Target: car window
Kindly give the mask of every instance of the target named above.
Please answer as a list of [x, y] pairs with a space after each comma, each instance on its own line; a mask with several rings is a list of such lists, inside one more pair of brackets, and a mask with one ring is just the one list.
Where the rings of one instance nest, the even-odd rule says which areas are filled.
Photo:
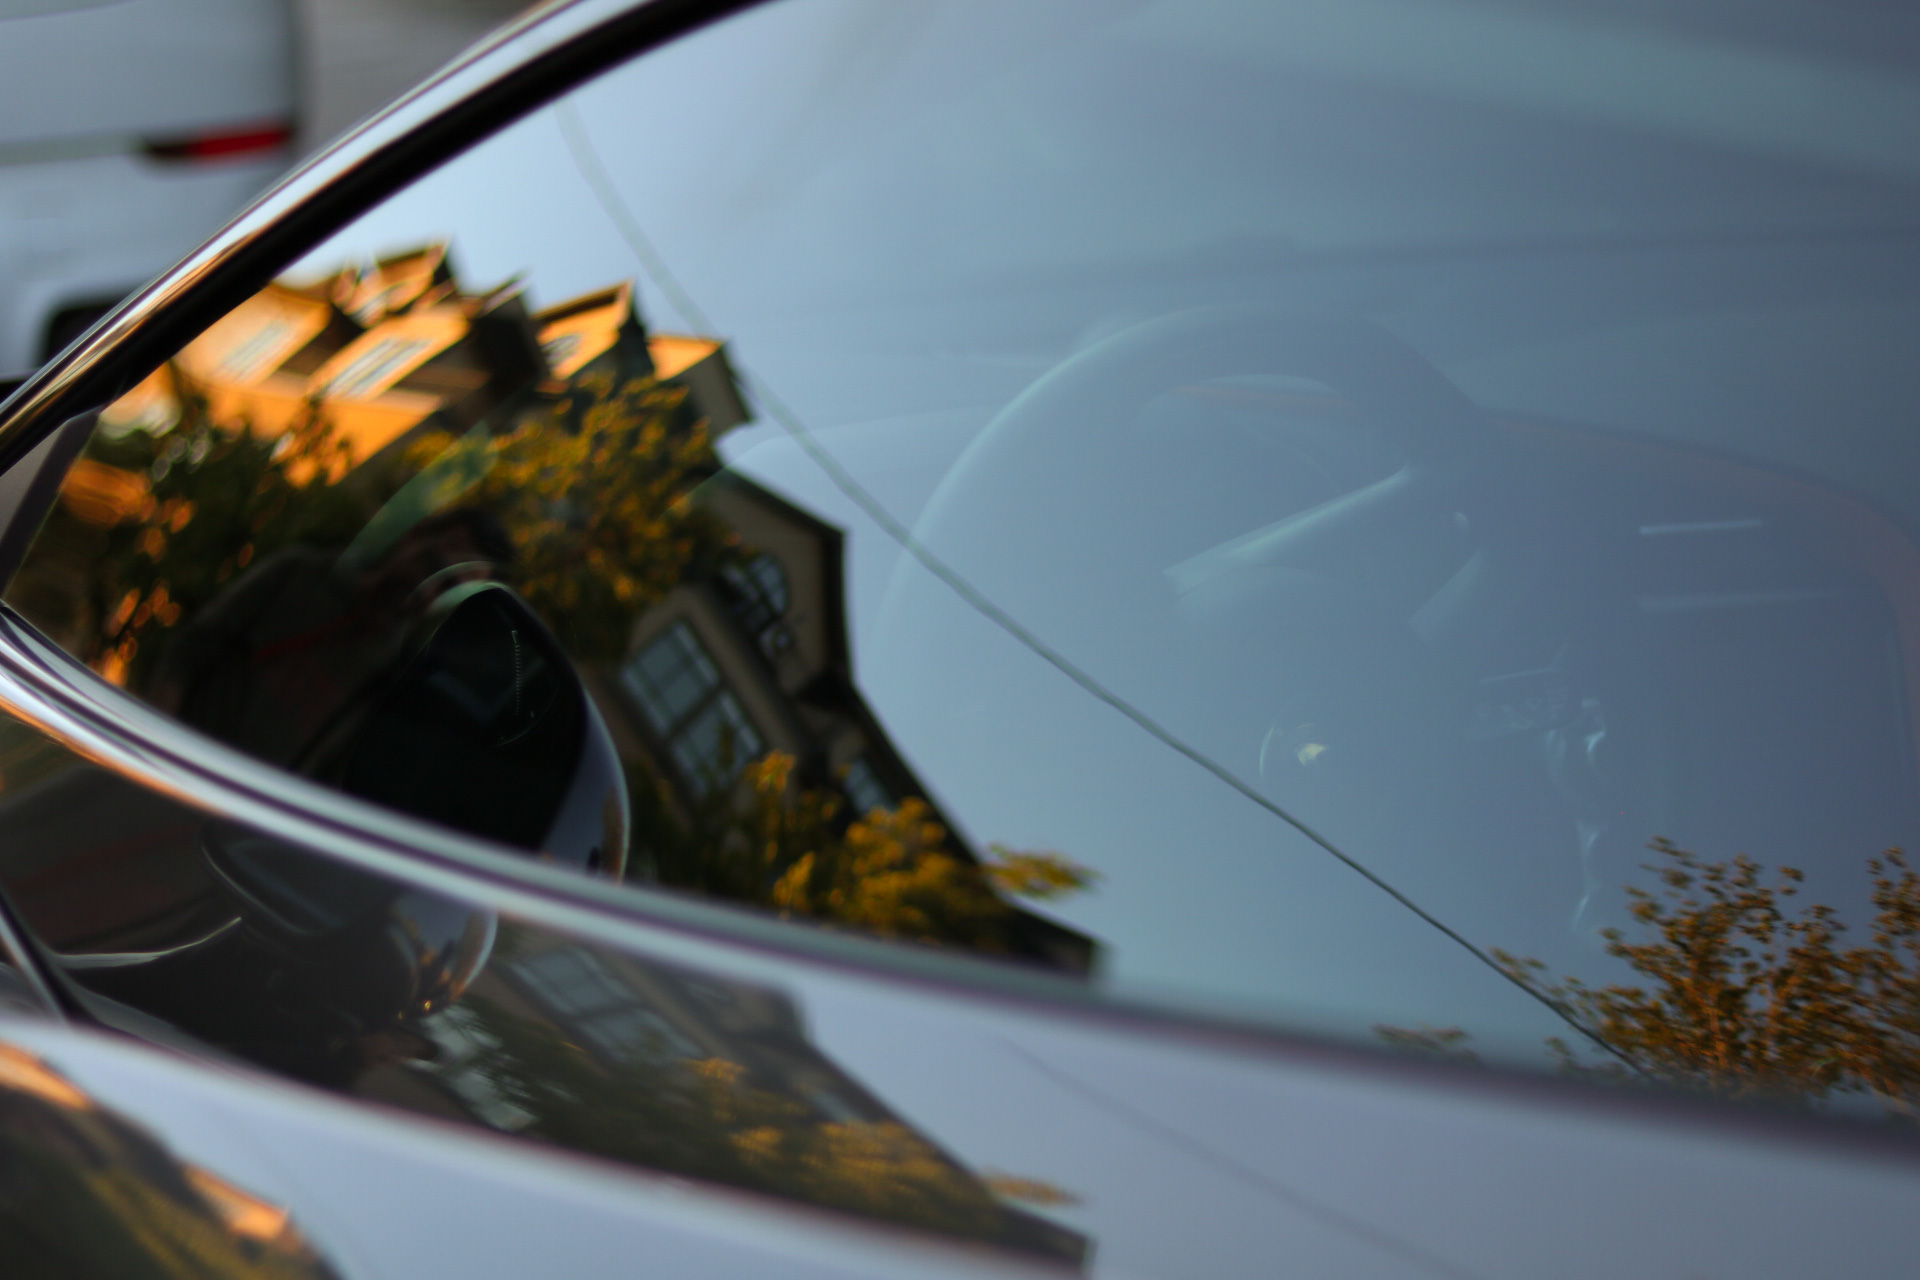
[[1535, 3], [923, 3], [787, 0], [723, 22], [587, 83], [418, 181], [309, 253], [106, 409], [8, 600], [100, 675], [209, 736], [344, 792], [593, 873], [809, 922], [1085, 974], [1102, 989], [1428, 1053], [1873, 1106], [1911, 1096], [1920, 890], [1905, 860], [1919, 822], [1920, 556], [1916, 491], [1916, 24], [1886, 8]]

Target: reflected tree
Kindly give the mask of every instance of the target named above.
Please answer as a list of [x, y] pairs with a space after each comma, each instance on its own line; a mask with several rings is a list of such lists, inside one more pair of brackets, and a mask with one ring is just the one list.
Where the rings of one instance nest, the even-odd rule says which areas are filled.
[[1635, 1074], [1665, 1084], [1727, 1097], [1812, 1101], [1860, 1095], [1909, 1120], [1920, 1119], [1920, 881], [1899, 849], [1867, 862], [1875, 914], [1865, 943], [1846, 945], [1847, 927], [1831, 906], [1814, 903], [1793, 909], [1804, 873], [1782, 866], [1772, 878], [1751, 858], [1709, 863], [1663, 839], [1651, 845], [1664, 861], [1649, 866], [1661, 883], [1657, 891], [1628, 887], [1631, 914], [1647, 935], [1633, 942], [1619, 929], [1606, 930], [1607, 950], [1649, 980], [1647, 985], [1590, 986], [1577, 978], [1549, 979], [1541, 961], [1494, 953], [1513, 977], [1544, 996], [1618, 1056], [1615, 1062], [1593, 1063], [1560, 1039], [1551, 1045], [1569, 1072], [1605, 1080]]
[[169, 432], [96, 432], [24, 573], [20, 591], [46, 593], [54, 576], [67, 597], [57, 609], [29, 609], [37, 618], [51, 613], [66, 625], [71, 648], [110, 679], [138, 684], [158, 657], [166, 633], [218, 597], [249, 566], [291, 546], [344, 547], [403, 478], [390, 464], [349, 469], [347, 454], [321, 403], [310, 403], [283, 435], [257, 435], [246, 422], [217, 423], [185, 374], [174, 370], [182, 416]]
[[[638, 615], [690, 575], [710, 573], [738, 553], [737, 538], [691, 500], [692, 490], [719, 466], [705, 423], [687, 419], [683, 390], [646, 377], [583, 374], [560, 396], [526, 396], [496, 415], [509, 427], [458, 435], [435, 429], [369, 459], [355, 460], [320, 400], [311, 401], [284, 434], [258, 434], [247, 421], [218, 422], [184, 371], [170, 374], [182, 412], [170, 431], [96, 432], [14, 593], [34, 596], [26, 608], [108, 678], [139, 686], [163, 648], [166, 633], [226, 592], [238, 575], [292, 546], [340, 553], [356, 542], [376, 516], [419, 518], [456, 503], [485, 512], [505, 530], [515, 550], [514, 583], [583, 661], [617, 659]], [[414, 480], [448, 479], [411, 493], [391, 512], [384, 510]]]
[[915, 797], [850, 818], [836, 790], [798, 784], [793, 756], [775, 751], [746, 766], [739, 789], [709, 795], [686, 820], [675, 820], [658, 779], [636, 778], [636, 832], [663, 883], [764, 906], [787, 916], [812, 919], [882, 936], [1005, 953], [1014, 910], [1010, 897], [1052, 898], [1091, 887], [1095, 873], [1057, 853], [1018, 851], [996, 845], [981, 863], [960, 855], [926, 803]]
[[[487, 452], [483, 478], [470, 499], [498, 518], [516, 547], [516, 584], [578, 660], [611, 663], [623, 657], [636, 619], [682, 581], [709, 577], [744, 555], [738, 536], [693, 500], [694, 488], [721, 467], [705, 421], [690, 418], [685, 409], [686, 391], [648, 376], [623, 379], [604, 372], [581, 375], [562, 396], [522, 414], [512, 430], [472, 446]], [[433, 458], [451, 443], [445, 436], [422, 442], [420, 456]]]
[[552, 1024], [476, 998], [468, 1006], [499, 1046], [477, 1067], [501, 1096], [533, 1117], [523, 1133], [643, 1167], [661, 1169], [962, 1236], [992, 1236], [999, 1224], [1000, 1209], [985, 1188], [897, 1121], [833, 1121], [811, 1112], [797, 1100], [753, 1083], [741, 1064], [722, 1058], [608, 1067]]
[[[775, 992], [647, 966], [636, 958], [601, 955], [592, 964], [602, 981], [595, 1006], [603, 1028], [655, 1027], [651, 1035], [594, 1036], [592, 1029], [540, 1009], [509, 977], [546, 947], [539, 932], [506, 923], [493, 971], [441, 1020], [458, 1022], [459, 1060], [417, 1063], [415, 1072], [448, 1080], [464, 1098], [480, 1098], [517, 1133], [643, 1168], [671, 1172], [915, 1228], [1077, 1263], [1085, 1256], [1085, 1237], [1003, 1203], [1010, 1199], [1040, 1200], [1045, 1183], [1008, 1187], [1026, 1194], [1016, 1198], [971, 1171], [878, 1102], [808, 1043], [792, 1008]], [[708, 1003], [697, 1016], [684, 1001], [690, 981]], [[679, 1003], [659, 1000], [662, 989], [680, 991]]]
[[[1546, 1042], [1566, 1074], [1593, 1081], [1654, 1084], [1736, 1100], [1767, 1100], [1805, 1106], [1861, 1099], [1906, 1122], [1920, 1121], [1920, 879], [1897, 848], [1867, 862], [1874, 918], [1864, 941], [1851, 945], [1837, 909], [1820, 903], [1796, 904], [1805, 875], [1785, 865], [1772, 872], [1746, 856], [1711, 863], [1663, 838], [1649, 845], [1662, 859], [1645, 867], [1657, 877], [1658, 889], [1625, 888], [1638, 937], [1616, 928], [1602, 931], [1608, 954], [1627, 963], [1644, 981], [1595, 986], [1573, 976], [1553, 977], [1544, 962], [1495, 949], [1493, 955], [1510, 977], [1545, 1000], [1590, 1039], [1584, 1046], [1558, 1037]], [[1394, 1048], [1432, 1056], [1471, 1059], [1467, 1033], [1457, 1028], [1379, 1028], [1375, 1032]]]

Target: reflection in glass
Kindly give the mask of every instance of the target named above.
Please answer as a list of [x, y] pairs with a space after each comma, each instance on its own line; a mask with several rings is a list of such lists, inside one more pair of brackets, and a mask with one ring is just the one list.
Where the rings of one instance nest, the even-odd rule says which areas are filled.
[[[1835, 1105], [1893, 1122], [1920, 1122], [1920, 880], [1899, 849], [1867, 861], [1863, 870], [1870, 883], [1871, 921], [1852, 921], [1824, 902], [1795, 903], [1806, 875], [1795, 867], [1769, 870], [1746, 856], [1711, 863], [1666, 841], [1655, 841], [1647, 871], [1655, 874], [1659, 888], [1625, 888], [1632, 929], [1605, 928], [1606, 952], [1631, 966], [1636, 982], [1593, 985], [1576, 976], [1554, 978], [1540, 960], [1495, 953], [1516, 978], [1566, 1010], [1575, 1025], [1590, 1032], [1589, 1042], [1550, 1044], [1566, 1075], [1609, 1082], [1655, 1083], [1713, 1096], [1802, 1107]], [[1467, 1053], [1465, 1032], [1448, 1028], [1437, 1048]]]
[[963, 1167], [809, 1043], [794, 1005], [778, 991], [581, 946], [530, 928], [504, 927], [494, 961], [459, 1005], [428, 1020], [424, 1028], [439, 1052], [361, 1081], [367, 1095], [405, 1101], [431, 1090], [440, 1100], [415, 1106], [462, 1111], [490, 1125], [600, 1156], [704, 1178], [1068, 1262], [1080, 1261], [1086, 1241], [1036, 1216], [1004, 1205], [981, 1178]]
[[[720, 341], [647, 332], [624, 284], [530, 313], [517, 286], [466, 293], [441, 243], [308, 280], [269, 284], [106, 411], [10, 598], [102, 674], [215, 738], [347, 792], [576, 867], [714, 892], [783, 912], [1087, 970], [1091, 943], [1006, 901], [992, 875], [937, 814], [848, 679], [837, 530], [721, 467], [712, 442], [746, 418]], [[910, 877], [888, 906], [843, 892], [847, 881]], [[786, 848], [769, 860], [752, 826], [778, 809]], [[878, 850], [862, 859], [833, 853], [864, 842]]]
[[13, 1045], [0, 1044], [0, 1255], [8, 1260], [9, 1274], [40, 1280], [109, 1276], [141, 1280], [328, 1280], [336, 1274], [299, 1230], [284, 1207], [265, 1201], [205, 1168], [180, 1162], [150, 1134], [103, 1106], [34, 1054]]
[[679, 623], [646, 643], [622, 671], [626, 687], [634, 693], [655, 733], [668, 743], [685, 776], [702, 793], [732, 783], [744, 761], [761, 755], [763, 744], [733, 692], [727, 686], [704, 647], [686, 623]]
[[651, 1170], [670, 1172], [1077, 1266], [1088, 1252], [1085, 1238], [1005, 1201], [1036, 1198], [1031, 1188], [1000, 1188], [962, 1164], [811, 1043], [795, 1002], [780, 990], [584, 942], [344, 865], [259, 832], [199, 814], [80, 761], [22, 725], [0, 725], [0, 886], [67, 994], [91, 1017], [137, 1034], [232, 1056], [324, 1088]]

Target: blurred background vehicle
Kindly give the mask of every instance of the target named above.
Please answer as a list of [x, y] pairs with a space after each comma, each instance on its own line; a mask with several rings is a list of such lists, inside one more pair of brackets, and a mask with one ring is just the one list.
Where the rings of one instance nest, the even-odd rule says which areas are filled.
[[13, 0], [0, 8], [0, 377], [19, 378], [88, 327], [103, 311], [203, 239], [287, 166], [298, 122], [294, 14], [286, 0], [121, 0], [104, 4], [70, 0]]
[[525, 6], [509, 0], [17, 0], [0, 2], [0, 378], [10, 385], [81, 333], [107, 309], [211, 234], [298, 156], [319, 149]]
[[530, 7], [530, 0], [294, 0], [299, 27], [298, 53], [303, 108], [298, 140], [302, 154], [316, 150], [406, 91], [489, 31]]

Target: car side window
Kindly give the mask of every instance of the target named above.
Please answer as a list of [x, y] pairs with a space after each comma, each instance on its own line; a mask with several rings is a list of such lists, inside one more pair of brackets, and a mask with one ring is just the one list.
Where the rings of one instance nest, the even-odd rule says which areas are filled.
[[[1789, 917], [1827, 950], [1753, 962], [1786, 991], [1809, 965], [1920, 978], [1908, 914], [1920, 891], [1903, 851], [1920, 839], [1920, 538], [1911, 328], [1913, 171], [1865, 96], [1798, 123], [1757, 109], [1735, 125], [1668, 102], [1580, 97], [1583, 57], [1678, 47], [1654, 16], [1638, 44], [1600, 43], [1582, 5], [1406, 5], [1444, 35], [1387, 51], [1352, 6], [784, 1], [734, 15], [584, 83], [417, 180], [300, 258], [104, 410], [7, 599], [95, 672], [200, 734], [344, 793], [573, 868], [812, 923], [1050, 966], [1122, 992], [1405, 1048], [1740, 1091], [1704, 1054], [1711, 1028], [1656, 1026], [1698, 929], [1724, 948], [1765, 947]], [[1876, 1098], [1903, 1049], [1891, 987], [1860, 977], [1831, 1025], [1882, 1028], [1836, 1076], [1816, 1053], [1760, 1089]], [[1525, 77], [1466, 77], [1445, 49], [1535, 50]], [[1790, 4], [1744, 33], [1783, 68], [1802, 55]]]

